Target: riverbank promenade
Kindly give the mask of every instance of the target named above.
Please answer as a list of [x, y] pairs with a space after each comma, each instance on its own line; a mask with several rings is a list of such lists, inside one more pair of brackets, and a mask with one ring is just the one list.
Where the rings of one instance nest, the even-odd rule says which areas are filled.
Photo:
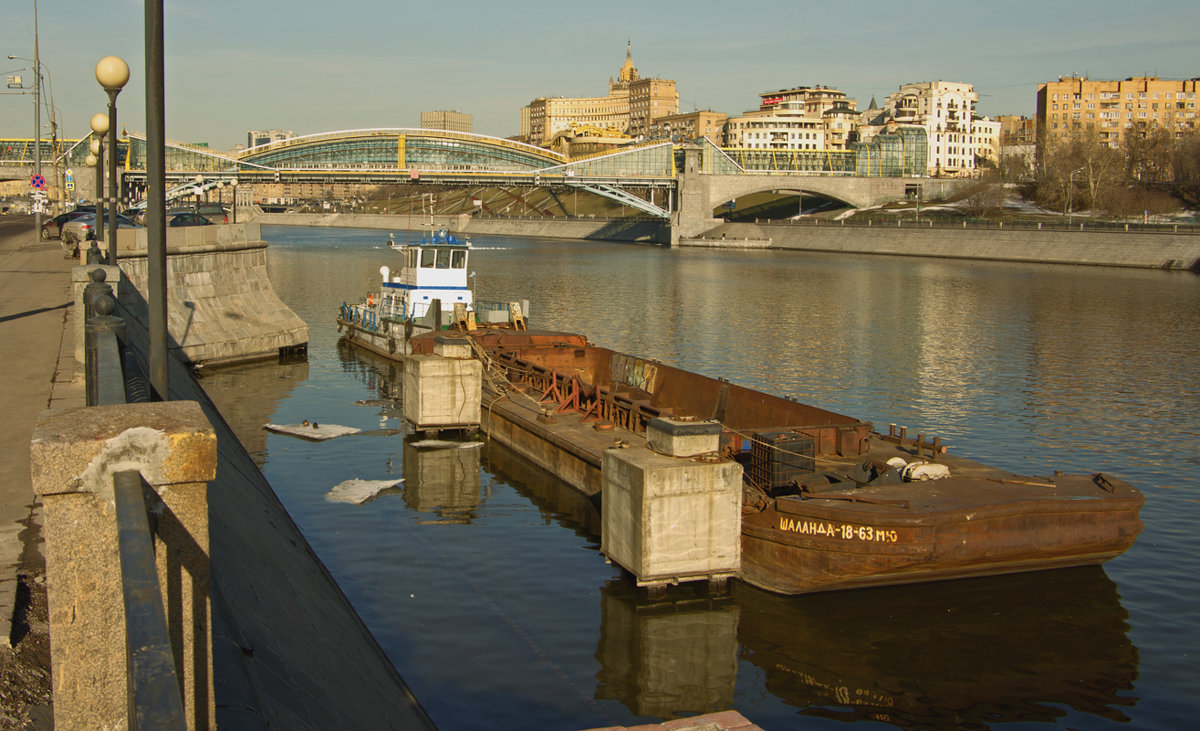
[[83, 380], [75, 365], [71, 324], [73, 314], [70, 271], [75, 262], [64, 258], [58, 241], [41, 241], [34, 237], [32, 217], [0, 217], [0, 370], [6, 382], [0, 392], [0, 438], [0, 524], [0, 633], [6, 646], [12, 639], [11, 624], [20, 571], [42, 574], [45, 565], [40, 548], [41, 523], [31, 483], [29, 444], [38, 414], [49, 408], [70, 408], [84, 405]]

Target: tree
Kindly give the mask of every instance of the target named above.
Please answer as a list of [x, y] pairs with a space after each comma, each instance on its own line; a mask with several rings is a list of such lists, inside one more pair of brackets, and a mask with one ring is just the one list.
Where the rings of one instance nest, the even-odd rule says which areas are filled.
[[1145, 184], [1172, 182], [1172, 154], [1176, 145], [1173, 132], [1163, 127], [1140, 124], [1127, 130], [1125, 141], [1126, 167], [1127, 179], [1131, 182], [1135, 181]]
[[1063, 140], [1043, 145], [1039, 163], [1037, 198], [1044, 206], [1061, 209], [1065, 214], [1072, 210], [1094, 209], [1099, 210], [1111, 210], [1117, 203], [1124, 186], [1124, 154], [1100, 141], [1094, 129]]

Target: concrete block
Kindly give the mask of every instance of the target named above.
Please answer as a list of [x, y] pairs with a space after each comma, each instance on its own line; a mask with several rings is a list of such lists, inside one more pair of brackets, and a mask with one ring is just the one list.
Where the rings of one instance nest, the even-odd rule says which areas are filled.
[[690, 457], [702, 454], [718, 452], [720, 435], [722, 427], [719, 421], [702, 421], [665, 418], [653, 418], [646, 424], [646, 438], [653, 450], [673, 457]]
[[602, 464], [602, 551], [612, 560], [634, 574], [640, 584], [654, 584], [733, 575], [740, 569], [741, 465], [729, 460], [710, 461], [704, 458], [680, 459], [641, 449], [611, 449], [604, 452]]
[[476, 359], [447, 358], [437, 355], [414, 355], [405, 358], [403, 398], [405, 419], [419, 429], [459, 428], [479, 425], [481, 412], [482, 364]]
[[456, 337], [443, 335], [435, 336], [433, 354], [448, 358], [472, 358], [472, 350], [469, 339], [462, 337]]

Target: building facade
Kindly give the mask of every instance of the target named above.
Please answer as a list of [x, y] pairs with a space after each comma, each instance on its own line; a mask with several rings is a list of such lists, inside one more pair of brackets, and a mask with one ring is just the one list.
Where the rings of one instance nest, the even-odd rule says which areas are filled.
[[678, 110], [678, 94], [673, 80], [640, 77], [633, 63], [629, 45], [626, 58], [615, 80], [610, 77], [608, 95], [601, 97], [544, 97], [533, 100], [521, 113], [522, 135], [528, 143], [548, 147], [557, 136], [574, 127], [611, 128], [617, 132], [637, 137], [649, 136], [651, 126], [656, 119], [676, 114]]
[[698, 140], [706, 137], [718, 145], [723, 144], [725, 126], [727, 118], [726, 114], [709, 110], [702, 110], [688, 113], [671, 115], [657, 118], [651, 125], [647, 136], [654, 139]]
[[898, 91], [889, 95], [879, 113], [874, 119], [866, 120], [859, 132], [864, 139], [885, 129], [889, 124], [902, 125], [917, 125], [925, 128], [928, 148], [928, 176], [970, 176], [975, 174], [978, 143], [973, 127], [975, 105], [979, 98], [970, 83], [939, 81], [902, 84]]
[[423, 111], [420, 115], [420, 128], [425, 129], [432, 129], [468, 133], [473, 132], [473, 118], [471, 114], [450, 110], [436, 110], [434, 111]]
[[843, 91], [823, 86], [794, 88], [760, 93], [760, 108], [726, 120], [725, 147], [746, 149], [809, 150], [844, 150], [853, 127], [853, 121], [858, 114], [854, 100], [848, 99]]
[[271, 130], [256, 130], [248, 131], [247, 136], [247, 147], [250, 148], [296, 137], [296, 135], [293, 131], [287, 130], [269, 129]]
[[1001, 122], [984, 117], [975, 117], [972, 121], [972, 137], [976, 164], [983, 159], [994, 165], [998, 165], [1000, 157], [1000, 138], [1002, 127]]
[[1100, 142], [1113, 147], [1121, 147], [1130, 131], [1159, 127], [1178, 132], [1197, 129], [1196, 106], [1197, 79], [1183, 80], [1169, 80], [1156, 77], [1130, 77], [1123, 80], [1091, 80], [1086, 77], [1071, 76], [1038, 85], [1036, 123], [1045, 142], [1062, 141], [1073, 136], [1095, 134]]

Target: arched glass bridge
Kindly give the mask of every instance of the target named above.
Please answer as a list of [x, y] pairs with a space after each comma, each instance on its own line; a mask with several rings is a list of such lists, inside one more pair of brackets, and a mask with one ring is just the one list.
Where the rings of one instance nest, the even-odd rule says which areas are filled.
[[[301, 136], [250, 148], [234, 154], [220, 154], [201, 146], [168, 142], [164, 155], [168, 185], [184, 190], [239, 178], [239, 182], [400, 184], [413, 182], [468, 186], [561, 186], [583, 189], [659, 217], [670, 217], [670, 201], [684, 157], [682, 147], [668, 140], [632, 144], [617, 151], [572, 158], [537, 146], [484, 135], [425, 129], [381, 128], [335, 131]], [[707, 139], [698, 140], [700, 172], [717, 175], [812, 175], [902, 177], [923, 174], [927, 148], [923, 128], [879, 135], [848, 150], [806, 151], [802, 150], [722, 149]], [[125, 183], [135, 189], [145, 185], [146, 147], [144, 134], [133, 132], [118, 142], [118, 157]], [[89, 139], [42, 143], [43, 166], [52, 161], [61, 167], [83, 170]], [[32, 162], [33, 140], [0, 140], [0, 167]], [[668, 190], [665, 208], [631, 191]]]

